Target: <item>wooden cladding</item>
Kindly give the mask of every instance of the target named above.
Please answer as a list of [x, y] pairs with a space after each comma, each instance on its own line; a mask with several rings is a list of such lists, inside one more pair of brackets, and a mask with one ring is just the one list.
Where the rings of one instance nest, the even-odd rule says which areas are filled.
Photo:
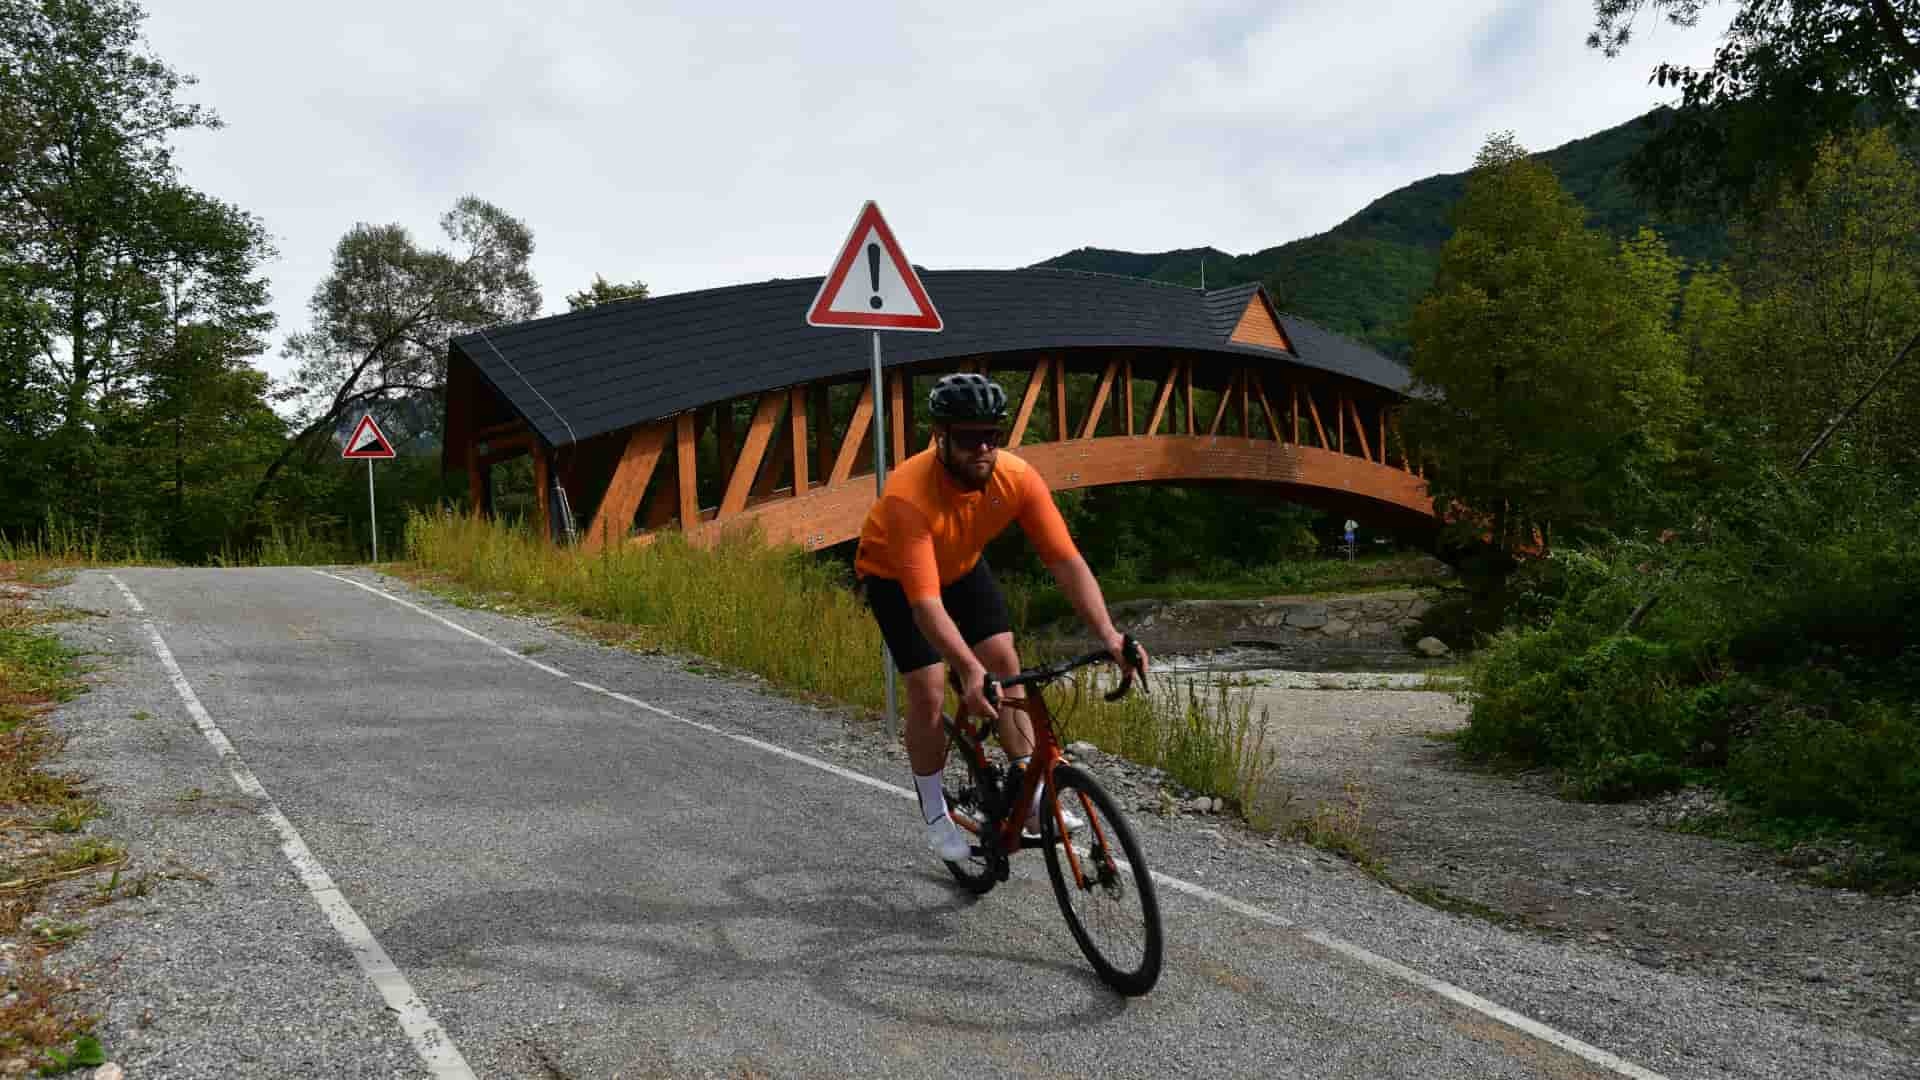
[[1252, 296], [1229, 340], [1240, 343], [1292, 352], [1292, 348], [1277, 320], [1277, 315], [1265, 302], [1259, 293]]
[[[1351, 461], [1337, 467], [1341, 491], [1370, 492], [1402, 508], [1415, 506], [1405, 491], [1426, 489], [1417, 468], [1401, 454], [1393, 397], [1300, 368], [1232, 356], [1150, 352], [1128, 349], [1101, 354], [1052, 352], [1032, 356], [1000, 377], [1024, 378], [1008, 429], [1009, 446], [1031, 461], [1054, 460], [1054, 447], [1083, 446], [1108, 470], [1133, 462], [1124, 480], [1089, 480], [1083, 471], [1069, 470], [1058, 487], [1133, 481], [1231, 478], [1276, 483], [1271, 452], [1313, 451], [1315, 462]], [[634, 427], [585, 474], [608, 477], [603, 491], [572, 491], [578, 452], [569, 447], [554, 455], [525, 425], [501, 424], [477, 432], [463, 449], [475, 505], [488, 496], [486, 469], [500, 460], [531, 452], [540, 493], [532, 516], [545, 529], [549, 478], [558, 474], [575, 504], [597, 507], [581, 539], [592, 550], [673, 525], [703, 538], [749, 518], [766, 525], [770, 539], [789, 534], [812, 547], [848, 539], [860, 520], [828, 524], [829, 508], [872, 500], [871, 429], [876, 403], [870, 380], [839, 382], [783, 387], [748, 399], [720, 402]], [[930, 419], [915, 416], [915, 376], [964, 367], [992, 374], [991, 357], [888, 370], [882, 388], [890, 469], [929, 444]], [[1242, 325], [1279, 328], [1256, 298]], [[1368, 468], [1385, 468], [1403, 479], [1380, 477], [1356, 488], [1353, 477]], [[1311, 471], [1286, 484], [1314, 485]], [[1390, 431], [1399, 461], [1388, 465]], [[1211, 465], [1196, 456], [1222, 455]]]

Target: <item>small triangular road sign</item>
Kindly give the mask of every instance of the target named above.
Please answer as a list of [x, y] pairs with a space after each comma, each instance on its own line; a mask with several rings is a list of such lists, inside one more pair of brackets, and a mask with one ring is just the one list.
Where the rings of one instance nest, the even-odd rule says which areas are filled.
[[806, 316], [807, 323], [814, 326], [939, 332], [944, 326], [916, 273], [872, 200], [867, 201]]
[[371, 414], [365, 414], [343, 448], [342, 457], [346, 459], [390, 459], [397, 456], [390, 443], [381, 431]]

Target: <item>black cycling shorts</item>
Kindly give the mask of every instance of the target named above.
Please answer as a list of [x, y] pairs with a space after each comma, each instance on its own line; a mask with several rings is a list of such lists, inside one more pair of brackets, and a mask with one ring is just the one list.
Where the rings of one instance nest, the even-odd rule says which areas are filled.
[[[943, 661], [943, 657], [918, 629], [902, 585], [893, 579], [870, 576], [861, 578], [861, 586], [897, 670], [906, 673]], [[972, 570], [941, 590], [940, 600], [968, 645], [972, 647], [991, 637], [1012, 630], [1008, 603], [983, 555]]]

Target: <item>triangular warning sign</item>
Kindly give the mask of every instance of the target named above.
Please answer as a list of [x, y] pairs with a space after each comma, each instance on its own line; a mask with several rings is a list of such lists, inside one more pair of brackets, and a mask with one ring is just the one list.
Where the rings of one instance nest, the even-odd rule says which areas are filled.
[[370, 413], [365, 414], [343, 449], [342, 457], [348, 459], [391, 459], [397, 455]]
[[915, 271], [892, 234], [874, 201], [866, 202], [841, 251], [823, 282], [806, 318], [808, 325], [818, 326], [939, 332], [944, 327]]

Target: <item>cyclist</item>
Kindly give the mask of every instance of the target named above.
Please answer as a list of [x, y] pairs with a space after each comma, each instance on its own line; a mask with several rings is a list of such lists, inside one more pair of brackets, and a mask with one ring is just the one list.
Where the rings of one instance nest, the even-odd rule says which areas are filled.
[[[941, 718], [947, 666], [957, 673], [966, 709], [977, 716], [994, 712], [984, 697], [984, 676], [1011, 677], [1020, 671], [1007, 603], [983, 555], [984, 546], [1016, 519], [1077, 613], [1119, 664], [1124, 664], [1122, 635], [1113, 627], [1100, 587], [1073, 542], [1039, 471], [1010, 452], [1000, 451], [1008, 403], [1002, 387], [980, 374], [956, 373], [939, 378], [928, 397], [935, 446], [905, 460], [890, 477], [863, 524], [854, 568], [890, 655], [905, 681], [907, 746], [929, 847], [947, 862], [965, 860], [970, 841], [949, 816], [940, 785], [948, 749]], [[1017, 767], [1025, 765], [1033, 746], [1030, 720], [1018, 709], [1002, 708], [997, 715], [1001, 744]], [[1037, 825], [1038, 799], [1029, 810], [1029, 828]], [[1146, 653], [1142, 648], [1140, 674], [1146, 674]], [[1022, 696], [1023, 688], [1012, 688], [1006, 696]]]

